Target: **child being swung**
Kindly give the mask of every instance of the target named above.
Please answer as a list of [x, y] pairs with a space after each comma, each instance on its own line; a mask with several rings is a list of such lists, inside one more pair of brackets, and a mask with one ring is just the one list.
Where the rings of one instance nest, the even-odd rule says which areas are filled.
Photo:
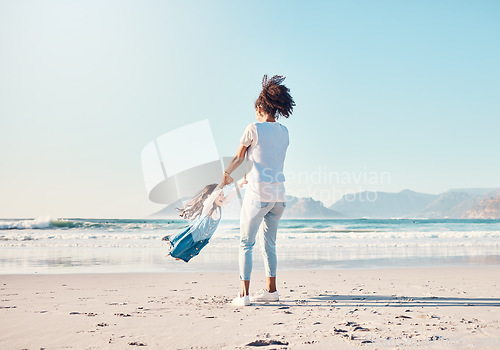
[[236, 184], [232, 191], [225, 197], [222, 190], [224, 185], [209, 184], [201, 192], [185, 205], [183, 209], [179, 209], [181, 212], [180, 216], [192, 222], [186, 226], [178, 233], [164, 237], [163, 240], [167, 241], [170, 245], [170, 250], [169, 255], [178, 260], [188, 261], [199, 253], [204, 246], [208, 243], [218, 226], [222, 216], [222, 208], [234, 199], [237, 193], [237, 186], [241, 187], [248, 182], [244, 179], [238, 184]]

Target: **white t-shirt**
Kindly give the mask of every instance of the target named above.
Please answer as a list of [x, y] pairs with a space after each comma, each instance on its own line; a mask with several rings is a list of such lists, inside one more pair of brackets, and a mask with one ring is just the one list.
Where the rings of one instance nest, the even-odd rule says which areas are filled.
[[286, 202], [286, 194], [284, 184], [285, 178], [283, 172], [284, 162], [289, 141], [288, 129], [283, 125], [277, 122], [257, 122], [249, 124], [240, 140], [241, 144], [248, 147], [248, 159], [252, 162], [253, 166], [247, 177], [248, 183], [245, 194], [245, 198], [266, 202]]

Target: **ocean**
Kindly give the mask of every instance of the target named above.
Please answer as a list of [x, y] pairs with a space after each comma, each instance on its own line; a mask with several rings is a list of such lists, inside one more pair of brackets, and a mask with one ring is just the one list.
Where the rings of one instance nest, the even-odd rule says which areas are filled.
[[[128, 219], [39, 218], [35, 219], [0, 219], [0, 274], [93, 273], [156, 272], [177, 272], [232, 271], [238, 275], [239, 220], [223, 220], [210, 242], [199, 255], [187, 263], [175, 260], [168, 256], [167, 243], [161, 240], [164, 236], [179, 231], [188, 223], [184, 220]], [[278, 269], [321, 269], [386, 268], [440, 266], [500, 266], [500, 220], [478, 220], [350, 219], [314, 220], [283, 219], [280, 224], [277, 241]], [[254, 249], [254, 270], [264, 270], [258, 240]]]

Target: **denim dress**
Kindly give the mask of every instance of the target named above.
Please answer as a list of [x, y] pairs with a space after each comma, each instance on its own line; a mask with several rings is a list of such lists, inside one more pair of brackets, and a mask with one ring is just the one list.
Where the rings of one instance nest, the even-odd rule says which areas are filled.
[[221, 218], [221, 206], [217, 208], [219, 216], [218, 219], [213, 219], [211, 215], [201, 216], [193, 221], [191, 224], [183, 228], [183, 230], [173, 235], [168, 239], [172, 247], [170, 253], [172, 257], [180, 259], [187, 262], [195, 256], [198, 255], [202, 248], [206, 246], [217, 228]]

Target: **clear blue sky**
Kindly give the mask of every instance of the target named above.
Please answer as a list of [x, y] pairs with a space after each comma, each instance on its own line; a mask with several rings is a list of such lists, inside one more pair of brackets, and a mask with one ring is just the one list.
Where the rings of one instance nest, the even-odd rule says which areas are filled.
[[[390, 173], [390, 183], [362, 184], [360, 188], [395, 192], [406, 188], [433, 194], [460, 187], [500, 187], [499, 137], [500, 123], [500, 1], [124, 1], [0, 1], [0, 217], [142, 217], [162, 207], [148, 201], [142, 177], [140, 152], [151, 139], [184, 124], [209, 118], [220, 155], [233, 155], [245, 126], [254, 120], [253, 103], [259, 92], [262, 74], [283, 74], [297, 104], [293, 117], [282, 122], [289, 128], [291, 140], [286, 163], [286, 174], [323, 172]], [[287, 187], [289, 194], [311, 195], [319, 200], [319, 190], [355, 190], [359, 184], [307, 184], [290, 182]], [[190, 145], [179, 145], [179, 153]], [[333, 198], [321, 198], [329, 205]]]

